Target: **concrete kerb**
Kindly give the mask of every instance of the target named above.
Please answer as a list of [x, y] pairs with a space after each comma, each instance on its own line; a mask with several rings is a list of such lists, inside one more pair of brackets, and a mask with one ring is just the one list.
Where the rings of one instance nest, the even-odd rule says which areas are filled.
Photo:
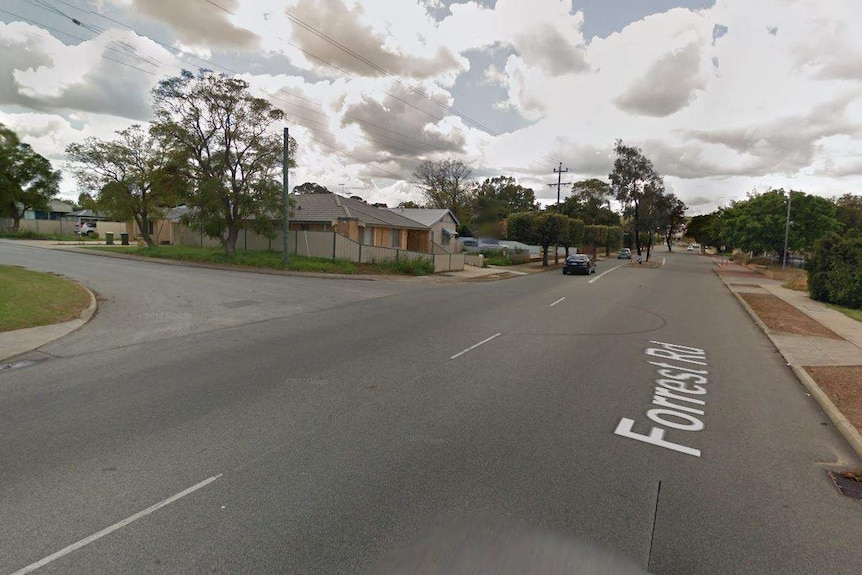
[[9, 359], [35, 350], [53, 341], [66, 336], [86, 325], [97, 313], [97, 300], [95, 294], [83, 284], [78, 283], [89, 295], [90, 303], [77, 319], [55, 324], [22, 329], [0, 333], [0, 361], [4, 361]]
[[839, 410], [824, 391], [820, 388], [812, 377], [807, 372], [803, 367], [792, 365], [790, 367], [809, 392], [812, 397], [818, 402], [824, 412], [851, 446], [859, 457], [862, 458], [862, 435]]
[[823, 411], [859, 457], [862, 458], [862, 435], [846, 418], [802, 366], [790, 364], [781, 348], [771, 334], [769, 329], [744, 299], [730, 285], [721, 274], [718, 268], [712, 269], [728, 290], [737, 300], [767, 337], [785, 361], [799, 381], [809, 393], [818, 403]]

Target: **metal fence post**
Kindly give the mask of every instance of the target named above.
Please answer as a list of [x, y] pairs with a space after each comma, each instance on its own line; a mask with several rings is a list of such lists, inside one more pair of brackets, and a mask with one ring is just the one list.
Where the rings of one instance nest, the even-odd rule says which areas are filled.
[[335, 260], [336, 258], [336, 251], [337, 235], [334, 231], [333, 234], [332, 255], [332, 259]]

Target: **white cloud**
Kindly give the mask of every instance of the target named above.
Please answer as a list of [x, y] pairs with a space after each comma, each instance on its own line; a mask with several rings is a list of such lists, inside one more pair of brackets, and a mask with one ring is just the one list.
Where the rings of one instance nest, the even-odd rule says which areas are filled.
[[616, 105], [626, 111], [651, 116], [666, 116], [672, 114], [689, 105], [696, 96], [696, 91], [703, 88], [703, 80], [700, 76], [701, 64], [701, 46], [697, 43], [691, 43], [684, 47], [669, 53], [652, 64], [640, 78], [615, 100]]
[[[187, 4], [160, 0], [110, 0], [112, 13], [145, 15], [166, 25], [166, 42], [225, 63], [288, 111], [292, 133], [300, 140], [300, 175], [310, 181], [376, 185], [387, 203], [413, 199], [407, 186], [393, 184], [393, 172], [406, 179], [420, 157], [457, 156], [473, 163], [477, 172], [513, 174], [532, 187], [541, 198], [550, 199], [551, 170], [559, 160], [570, 168], [570, 179], [608, 175], [614, 139], [643, 147], [682, 198], [690, 198], [702, 211], [754, 187], [785, 186], [825, 194], [859, 190], [862, 149], [862, 40], [852, 25], [862, 21], [862, 4], [854, 0], [717, 0], [712, 8], [696, 11], [679, 9], [653, 14], [607, 37], [584, 41], [582, 13], [571, 14], [571, 0], [499, 0], [492, 9], [478, 2], [452, 3], [447, 12], [437, 0], [394, 2], [387, 0], [220, 0], [235, 16], [211, 7], [191, 15]], [[92, 134], [104, 134], [150, 117], [149, 90], [157, 80], [178, 70], [180, 63], [165, 49], [130, 32], [110, 31], [78, 45], [65, 45], [49, 33], [26, 23], [0, 24], [0, 120], [14, 124], [41, 153], [57, 155], [68, 142]], [[475, 129], [446, 107], [465, 108], [465, 101], [455, 101], [453, 85], [464, 76], [481, 85], [485, 97], [499, 98], [499, 91], [486, 89], [489, 83], [505, 89], [505, 100], [473, 103], [471, 108], [521, 114], [531, 125], [495, 137]], [[325, 40], [289, 22], [284, 9], [395, 76], [388, 77]], [[280, 73], [273, 63], [265, 76], [242, 64], [251, 49], [278, 62], [290, 61], [290, 73]], [[164, 62], [156, 67], [113, 52], [115, 39], [130, 43], [142, 55]], [[477, 50], [507, 57], [482, 70], [469, 70], [469, 59]], [[301, 52], [296, 45], [355, 74], [346, 75]], [[155, 77], [103, 59], [104, 55], [157, 73]], [[492, 112], [481, 121], [494, 128]]]
[[167, 0], [132, 0], [130, 7], [134, 13], [169, 25], [176, 31], [180, 43], [192, 46], [200, 46], [206, 48], [213, 46], [221, 48], [251, 50], [258, 45], [259, 37], [251, 31], [234, 23], [238, 0], [220, 0], [214, 3]]

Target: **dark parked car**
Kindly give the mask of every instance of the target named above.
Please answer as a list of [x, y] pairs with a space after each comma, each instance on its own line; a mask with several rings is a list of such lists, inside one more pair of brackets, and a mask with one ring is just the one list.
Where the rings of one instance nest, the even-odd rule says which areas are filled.
[[583, 274], [588, 275], [596, 272], [596, 264], [588, 254], [575, 254], [567, 257], [564, 265], [562, 271], [564, 275], [573, 274]]

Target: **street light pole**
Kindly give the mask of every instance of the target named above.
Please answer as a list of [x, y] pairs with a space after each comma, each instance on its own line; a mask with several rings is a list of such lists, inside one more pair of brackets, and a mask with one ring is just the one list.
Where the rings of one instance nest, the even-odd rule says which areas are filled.
[[792, 192], [788, 192], [787, 204], [786, 225], [785, 230], [784, 249], [782, 261], [782, 271], [785, 271], [787, 260], [790, 221], [791, 205]]

